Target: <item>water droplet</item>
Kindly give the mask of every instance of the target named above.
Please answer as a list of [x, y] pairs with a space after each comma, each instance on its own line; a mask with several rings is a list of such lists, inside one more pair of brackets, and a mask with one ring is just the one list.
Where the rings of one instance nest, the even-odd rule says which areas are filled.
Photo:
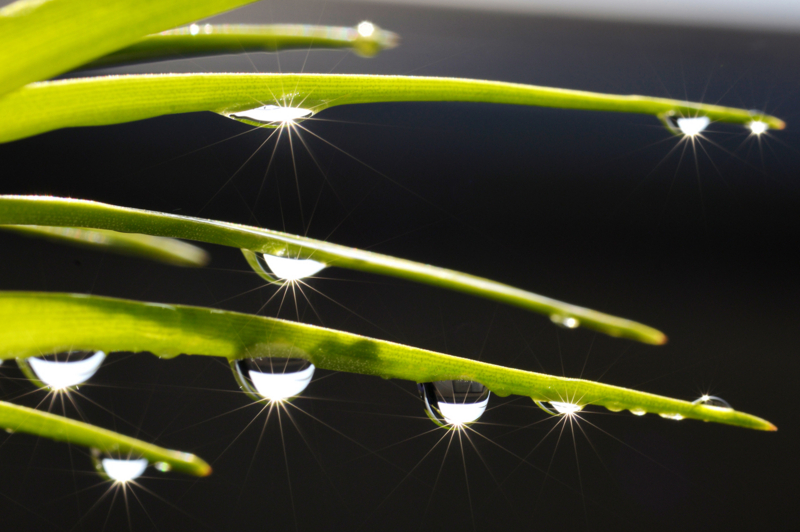
[[484, 412], [488, 403], [490, 392], [483, 384], [474, 381], [456, 380], [447, 380], [418, 384], [418, 389], [425, 404], [425, 412], [434, 422], [441, 426], [450, 426], [457, 427], [477, 421]]
[[754, 135], [760, 135], [766, 132], [769, 128], [768, 124], [760, 120], [753, 120], [747, 125], [748, 127]]
[[207, 24], [204, 25], [203, 30], [204, 34], [211, 34], [213, 31], [213, 27], [212, 25], [207, 23]]
[[624, 408], [623, 406], [617, 403], [612, 403], [605, 405], [606, 409], [612, 412], [621, 412]]
[[14, 429], [8, 428], [6, 428], [5, 431], [9, 434], [13, 434], [15, 432]]
[[364, 37], [368, 37], [372, 36], [375, 31], [375, 27], [372, 23], [367, 21], [360, 22], [357, 27], [357, 30], [360, 36]]
[[577, 328], [580, 324], [579, 320], [573, 317], [558, 314], [554, 314], [550, 316], [551, 321], [557, 325], [566, 328], [573, 329]]
[[707, 116], [685, 117], [680, 117], [672, 113], [668, 113], [658, 116], [671, 132], [678, 135], [684, 135], [692, 137], [697, 135], [704, 131], [710, 124], [710, 120]]
[[666, 419], [677, 420], [683, 420], [684, 418], [685, 417], [680, 414], [674, 413], [660, 413], [659, 416]]
[[191, 24], [189, 28], [190, 34], [192, 35], [196, 35], [199, 33], [200, 29], [198, 25], [196, 24]]
[[160, 472], [165, 473], [171, 471], [172, 467], [169, 463], [165, 462], [156, 462], [153, 466], [154, 468]]
[[298, 259], [254, 252], [247, 250], [242, 250], [249, 264], [261, 277], [270, 282], [282, 284], [285, 281], [295, 281], [309, 277], [314, 275], [326, 267], [326, 264], [310, 259]]
[[728, 402], [721, 398], [716, 396], [704, 395], [691, 403], [696, 405], [701, 404], [712, 407], [729, 410], [733, 410], [733, 408]]
[[297, 120], [311, 116], [313, 112], [312, 110], [296, 107], [273, 105], [265, 105], [263, 106], [228, 114], [229, 117], [242, 122], [259, 127], [263, 126], [276, 127], [292, 123]]
[[641, 408], [632, 408], [634, 409], [630, 409], [630, 412], [635, 415], [640, 416], [646, 415], [647, 411]]
[[75, 351], [17, 360], [19, 367], [28, 378], [39, 387], [55, 390], [65, 390], [76, 386], [85, 382], [97, 372], [106, 355], [101, 351]]
[[547, 413], [554, 416], [561, 415], [570, 415], [579, 412], [583, 409], [583, 406], [575, 403], [554, 401], [549, 401], [550, 408], [544, 405], [544, 402], [535, 400], [534, 402], [543, 410]]
[[95, 468], [104, 478], [117, 482], [123, 483], [131, 481], [141, 476], [145, 471], [149, 464], [148, 459], [129, 456], [112, 455], [111, 453], [103, 453], [96, 449], [92, 449], [91, 453]]
[[300, 358], [268, 357], [259, 359], [249, 358], [232, 361], [231, 366], [235, 379], [243, 391], [249, 396], [257, 401], [267, 400], [275, 402], [287, 400], [300, 394], [309, 385], [316, 367], [308, 361]]

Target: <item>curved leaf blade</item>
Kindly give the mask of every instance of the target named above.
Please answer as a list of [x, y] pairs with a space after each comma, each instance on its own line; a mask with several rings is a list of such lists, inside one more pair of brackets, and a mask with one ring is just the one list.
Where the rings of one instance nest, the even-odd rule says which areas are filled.
[[21, 0], [0, 9], [0, 96], [28, 83], [52, 77], [133, 43], [145, 36], [249, 3], [256, 0]]
[[399, 35], [370, 24], [370, 33], [365, 35], [356, 28], [350, 27], [320, 26], [290, 24], [256, 25], [239, 24], [235, 25], [220, 25], [206, 24], [201, 26], [195, 25], [165, 31], [158, 34], [148, 36], [136, 43], [82, 66], [81, 68], [96, 68], [126, 64], [188, 58], [204, 56], [253, 52], [273, 52], [297, 49], [352, 49], [358, 56], [371, 57], [383, 50], [395, 47], [399, 40]]
[[175, 239], [141, 234], [119, 232], [100, 229], [87, 229], [68, 227], [55, 227], [24, 225], [0, 225], [0, 229], [48, 239], [55, 242], [79, 246], [102, 251], [109, 251], [126, 255], [148, 259], [176, 266], [199, 267], [206, 265], [210, 259], [209, 254], [201, 248]]
[[265, 229], [223, 222], [121, 207], [89, 201], [40, 196], [0, 196], [0, 224], [12, 224], [84, 227], [201, 241], [269, 254], [315, 260], [328, 265], [401, 278], [473, 295], [520, 307], [530, 311], [564, 319], [571, 318], [579, 325], [610, 335], [658, 345], [668, 341], [662, 332], [645, 325], [515, 288], [504, 284], [446, 269], [326, 242]]
[[66, 127], [110, 125], [170, 114], [204, 111], [211, 111], [226, 115], [269, 104], [301, 107], [315, 113], [337, 105], [389, 102], [477, 102], [661, 115], [672, 113], [689, 116], [705, 115], [713, 120], [738, 124], [761, 120], [773, 129], [784, 129], [785, 123], [778, 118], [737, 108], [633, 95], [615, 95], [501, 82], [470, 79], [330, 74], [169, 74], [165, 75], [138, 75], [83, 78], [29, 84], [0, 101], [0, 121], [5, 125], [0, 132], [0, 142], [6, 142]]
[[421, 382], [456, 379], [479, 381], [500, 396], [519, 395], [542, 401], [567, 401], [583, 405], [601, 405], [614, 410], [628, 409], [728, 424], [752, 429], [774, 431], [774, 425], [760, 418], [742, 412], [689, 402], [580, 379], [564, 378], [493, 365], [348, 333], [277, 319], [199, 307], [147, 303], [93, 296], [51, 293], [0, 292], [0, 358], [25, 357], [68, 349], [147, 352], [163, 357], [173, 357], [183, 353], [224, 357], [231, 360], [249, 357], [287, 356], [306, 358], [319, 368]]
[[211, 472], [211, 467], [200, 458], [192, 454], [167, 449], [82, 422], [53, 414], [6, 402], [0, 400], [0, 427], [10, 431], [31, 434], [57, 441], [61, 441], [96, 449], [102, 452], [112, 452], [145, 458], [152, 464], [160, 462], [168, 464], [172, 470], [195, 476], [208, 476]]

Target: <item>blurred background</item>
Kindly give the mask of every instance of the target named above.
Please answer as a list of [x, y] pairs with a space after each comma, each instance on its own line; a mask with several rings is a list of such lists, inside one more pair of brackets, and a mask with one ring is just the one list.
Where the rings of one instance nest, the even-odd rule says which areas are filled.
[[[795, 405], [788, 399], [799, 371], [797, 260], [800, 150], [800, 7], [791, 2], [617, 2], [594, 2], [414, 3], [274, 0], [215, 17], [212, 22], [354, 25], [365, 19], [401, 35], [400, 46], [367, 60], [345, 51], [299, 51], [176, 61], [70, 74], [74, 76], [148, 72], [328, 72], [470, 77], [614, 93], [669, 97], [762, 110], [786, 120], [788, 128], [756, 138], [742, 127], [713, 124], [696, 144], [682, 143], [650, 116], [457, 103], [363, 105], [330, 109], [305, 122], [291, 142], [265, 141], [270, 133], [209, 113], [165, 117], [111, 127], [62, 130], [0, 146], [2, 193], [58, 195], [268, 227], [463, 271], [652, 325], [667, 333], [669, 344], [655, 347], [554, 326], [547, 318], [493, 303], [406, 282], [336, 269], [324, 270], [299, 299], [280, 302], [235, 249], [203, 245], [214, 257], [206, 269], [182, 269], [1, 233], [3, 290], [63, 291], [222, 308], [307, 322], [522, 369], [595, 380], [691, 400], [709, 392], [780, 427], [774, 434], [588, 408], [572, 426], [548, 417], [527, 398], [491, 398], [489, 411], [461, 439], [442, 432], [425, 417], [413, 383], [322, 371], [286, 412], [269, 416], [238, 390], [226, 362], [201, 356], [162, 361], [146, 354], [112, 354], [90, 384], [48, 408], [172, 448], [191, 451], [213, 463], [214, 475], [200, 480], [152, 471], [122, 497], [97, 478], [85, 450], [21, 435], [0, 436], [0, 506], [7, 529], [103, 530], [234, 529], [315, 530], [467, 530], [553, 528], [604, 530], [785, 529], [799, 469]], [[45, 398], [9, 362], [0, 368], [1, 399], [34, 406]]]

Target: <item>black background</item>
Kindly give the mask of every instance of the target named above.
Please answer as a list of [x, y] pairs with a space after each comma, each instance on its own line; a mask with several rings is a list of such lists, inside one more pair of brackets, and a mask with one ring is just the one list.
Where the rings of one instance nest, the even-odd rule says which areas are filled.
[[[756, 140], [744, 128], [713, 124], [694, 150], [666, 132], [654, 117], [504, 106], [447, 103], [352, 106], [331, 109], [302, 124], [337, 148], [301, 131], [324, 175], [295, 136], [296, 177], [285, 136], [265, 177], [274, 142], [270, 141], [236, 174], [269, 134], [243, 125], [209, 113], [166, 117], [111, 127], [62, 130], [0, 146], [3, 193], [59, 195], [269, 227], [464, 271], [653, 325], [670, 335], [669, 345], [654, 347], [553, 326], [546, 317], [425, 286], [337, 269], [326, 270], [306, 291], [309, 301], [264, 304], [273, 295], [234, 249], [206, 245], [214, 259], [206, 269], [181, 269], [0, 233], [2, 289], [83, 292], [149, 301], [194, 304], [295, 319], [518, 368], [588, 378], [691, 400], [707, 392], [722, 396], [738, 409], [767, 418], [779, 427], [777, 434], [589, 408], [580, 422], [564, 429], [525, 398], [493, 398], [486, 414], [462, 442], [434, 428], [422, 411], [413, 383], [318, 371], [308, 390], [280, 417], [267, 417], [238, 390], [224, 361], [197, 356], [165, 361], [146, 355], [115, 354], [73, 399], [77, 406], [53, 404], [51, 409], [172, 448], [195, 452], [212, 463], [215, 474], [202, 480], [150, 471], [124, 498], [94, 476], [86, 450], [22, 435], [0, 436], [0, 502], [4, 529], [106, 530], [285, 530], [587, 529], [676, 530], [784, 529], [788, 526], [798, 473], [795, 388], [798, 373], [797, 246], [800, 37], [795, 35], [639, 25], [413, 8], [311, 2], [257, 4], [215, 19], [224, 22], [294, 22], [352, 25], [366, 18], [403, 36], [401, 46], [367, 61], [347, 52], [265, 54], [142, 65], [112, 72], [289, 71], [463, 76], [607, 92], [673, 97], [764, 110], [787, 120], [788, 128]], [[0, 369], [1, 398], [33, 406], [44, 400], [9, 362]]]

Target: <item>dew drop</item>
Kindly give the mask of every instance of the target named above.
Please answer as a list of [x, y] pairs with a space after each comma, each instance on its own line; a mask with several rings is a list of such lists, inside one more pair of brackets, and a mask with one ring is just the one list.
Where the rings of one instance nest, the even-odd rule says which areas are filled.
[[190, 34], [192, 35], [196, 35], [199, 33], [200, 29], [198, 25], [196, 24], [191, 24], [189, 27]]
[[375, 31], [375, 27], [373, 23], [366, 21], [362, 21], [364, 22], [359, 23], [357, 27], [357, 31], [360, 36], [364, 37], [368, 37], [372, 36]]
[[106, 356], [103, 351], [75, 351], [22, 359], [17, 360], [19, 367], [28, 378], [39, 387], [55, 390], [64, 390], [75, 387], [85, 382], [96, 373]]
[[298, 395], [306, 389], [314, 374], [315, 366], [308, 361], [300, 358], [268, 357], [259, 359], [249, 358], [232, 361], [231, 366], [235, 378], [241, 389], [250, 397], [257, 401], [267, 400], [274, 402], [278, 402], [287, 400]]
[[172, 467], [169, 463], [165, 462], [157, 462], [153, 464], [153, 466], [157, 471], [164, 473], [171, 471]]
[[573, 329], [577, 328], [580, 324], [579, 320], [573, 317], [557, 314], [552, 314], [550, 317], [551, 321], [557, 325], [566, 328]]
[[660, 413], [659, 416], [666, 419], [676, 420], [683, 420], [684, 418], [685, 417], [680, 414], [674, 413]]
[[630, 409], [630, 412], [635, 415], [638, 416], [644, 416], [647, 412], [646, 410], [639, 408], [632, 408], [634, 409]]
[[297, 281], [314, 275], [326, 267], [326, 264], [310, 259], [299, 259], [254, 252], [247, 250], [242, 250], [249, 264], [261, 277], [270, 282], [281, 284], [286, 281]]
[[612, 403], [605, 405], [606, 409], [612, 412], [620, 412], [624, 409], [623, 406], [617, 403]]
[[260, 107], [228, 114], [230, 118], [255, 126], [267, 126], [276, 127], [287, 124], [290, 124], [297, 120], [311, 116], [313, 114], [313, 110], [296, 107], [273, 105], [265, 105]]
[[549, 401], [550, 409], [541, 401], [535, 400], [534, 402], [544, 411], [551, 415], [571, 415], [581, 411], [583, 406], [575, 403], [554, 401]]
[[128, 456], [113, 455], [110, 453], [104, 453], [96, 449], [92, 449], [91, 453], [95, 468], [101, 476], [109, 480], [121, 483], [125, 483], [134, 480], [142, 475], [148, 467], [149, 463], [147, 459]]
[[454, 380], [445, 380], [418, 384], [418, 389], [425, 406], [425, 412], [437, 425], [448, 427], [457, 427], [477, 421], [484, 412], [488, 403], [490, 392], [484, 385], [476, 381]]
[[751, 130], [752, 134], [756, 135], [760, 135], [766, 132], [769, 128], [768, 124], [762, 121], [758, 120], [754, 120], [749, 123], [747, 127]]
[[721, 398], [716, 396], [704, 395], [692, 402], [692, 404], [698, 405], [700, 404], [721, 409], [729, 410], [733, 410], [733, 408], [728, 402]]
[[661, 120], [672, 133], [680, 135], [685, 135], [690, 137], [694, 137], [704, 131], [710, 124], [710, 120], [707, 116], [685, 117], [679, 117], [674, 114], [668, 113], [660, 116]]

